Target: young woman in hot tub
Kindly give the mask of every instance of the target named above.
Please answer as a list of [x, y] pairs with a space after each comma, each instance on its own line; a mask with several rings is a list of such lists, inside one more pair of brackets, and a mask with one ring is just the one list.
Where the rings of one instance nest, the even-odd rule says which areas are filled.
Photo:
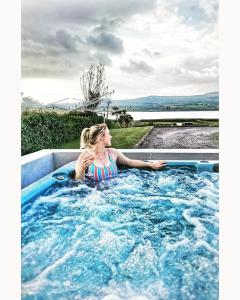
[[163, 161], [148, 162], [137, 160], [129, 159], [118, 150], [114, 148], [105, 148], [111, 146], [111, 140], [112, 138], [106, 124], [97, 124], [87, 128], [83, 129], [81, 136], [81, 148], [87, 149], [79, 155], [76, 165], [75, 170], [75, 179], [79, 179], [83, 180], [87, 177], [93, 178], [97, 181], [117, 176], [118, 172], [118, 168], [117, 165], [121, 165], [138, 168], [145, 167], [151, 168], [154, 170], [158, 170], [162, 168], [167, 164]]

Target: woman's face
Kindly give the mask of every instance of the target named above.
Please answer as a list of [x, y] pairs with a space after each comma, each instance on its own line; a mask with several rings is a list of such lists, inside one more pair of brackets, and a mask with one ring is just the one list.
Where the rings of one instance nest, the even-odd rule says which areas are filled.
[[107, 146], [111, 146], [111, 142], [112, 136], [111, 137], [110, 132], [108, 128], [107, 127], [103, 136], [102, 140], [105, 145], [105, 146], [109, 147]]

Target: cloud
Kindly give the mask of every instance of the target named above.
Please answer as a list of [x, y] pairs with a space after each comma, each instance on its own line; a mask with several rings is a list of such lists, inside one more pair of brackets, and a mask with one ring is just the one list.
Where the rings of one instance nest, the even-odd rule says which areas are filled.
[[87, 37], [87, 43], [88, 41], [90, 45], [94, 46], [95, 49], [99, 48], [110, 52], [114, 54], [120, 54], [124, 52], [124, 49], [122, 40], [114, 35], [110, 33], [101, 33], [95, 36], [91, 35], [92, 36]]
[[97, 63], [103, 64], [107, 66], [112, 66], [112, 61], [109, 57], [109, 56], [104, 53], [96, 52], [93, 57], [92, 60], [92, 62]]
[[148, 74], [153, 72], [154, 70], [155, 69], [146, 63], [147, 62], [141, 61], [135, 61], [131, 59], [128, 66], [121, 66], [121, 70], [122, 70], [129, 73], [136, 73], [134, 72], [141, 73], [146, 73]]
[[66, 1], [60, 0], [42, 0], [40, 6], [38, 1], [30, 0], [25, 0], [22, 4], [22, 76], [24, 77], [57, 76], [76, 76], [79, 69], [92, 63], [103, 63], [109, 66], [112, 64], [112, 60], [111, 55], [121, 55], [124, 51], [124, 41], [114, 33], [114, 30], [118, 31], [119, 26], [135, 15], [147, 13], [155, 8], [157, 0], [98, 0], [78, 1], [70, 0]]
[[216, 20], [218, 16], [218, 0], [190, 0], [192, 1], [186, 0], [169, 0], [167, 3], [168, 7], [170, 7], [175, 10], [175, 11], [181, 18], [185, 23], [191, 25], [195, 27], [199, 27], [206, 26], [207, 23], [214, 23]]
[[218, 17], [219, 0], [199, 0], [199, 6], [204, 10], [205, 14], [209, 19], [211, 21], [215, 21]]
[[143, 14], [154, 9], [157, 4], [156, 0], [115, 0], [91, 0], [85, 1], [81, 0], [77, 1], [73, 0], [42, 0], [39, 6], [39, 1], [29, 0], [25, 0], [22, 4], [22, 8], [23, 26], [34, 23], [42, 23], [42, 25], [52, 24], [87, 24], [85, 25], [96, 24], [97, 20], [105, 19], [105, 20], [117, 18], [124, 18], [124, 19], [136, 14]]
[[176, 88], [201, 90], [201, 86], [205, 91], [218, 90], [218, 58], [216, 55], [212, 55], [206, 56], [197, 54], [199, 55], [190, 55], [186, 57], [182, 55], [179, 59], [171, 64], [170, 63], [164, 66], [158, 68], [154, 75], [153, 81], [158, 80], [163, 88], [172, 87]]
[[58, 30], [56, 33], [56, 40], [61, 46], [70, 51], [76, 51], [76, 42], [74, 38], [72, 38], [72, 37], [69, 33], [64, 30]]
[[44, 57], [38, 57], [37, 63], [35, 57], [28, 57], [28, 58], [22, 66], [22, 77], [27, 78], [64, 78], [68, 79], [74, 77], [79, 76], [81, 72], [91, 64], [96, 64], [101, 63], [107, 66], [111, 66], [112, 62], [110, 58], [106, 54], [102, 53], [95, 52], [91, 53], [86, 51], [81, 52], [83, 53], [72, 53], [72, 55], [65, 56], [61, 54], [62, 55], [55, 55]]
[[161, 56], [161, 53], [158, 51], [151, 51], [146, 48], [142, 49], [142, 52], [151, 58], [156, 58]]
[[111, 18], [105, 19], [103, 18], [100, 23], [95, 26], [93, 30], [95, 32], [110, 32], [116, 30], [118, 28], [123, 24], [124, 20], [125, 19], [118, 17], [120, 18]]
[[181, 68], [183, 68], [186, 70], [194, 71], [199, 72], [204, 72], [205, 70], [216, 69], [218, 68], [218, 59], [217, 55], [202, 56], [198, 55], [199, 56], [189, 56], [183, 60], [182, 65], [181, 63]]
[[[44, 82], [47, 92], [48, 88], [47, 82], [57, 82], [65, 82], [66, 90], [72, 91], [74, 85], [79, 85], [77, 78], [82, 70], [88, 68], [91, 63], [102, 63], [107, 66], [106, 71], [109, 83], [117, 92], [116, 97], [122, 93], [134, 95], [134, 93], [151, 94], [166, 93], [175, 94], [178, 90], [182, 93], [190, 94], [203, 88], [204, 92], [218, 85], [218, 0], [120, 0], [77, 0], [41, 0], [41, 5], [35, 0], [23, 0], [22, 5], [22, 78], [31, 85], [35, 82]], [[139, 82], [139, 76], [144, 77], [144, 81]], [[125, 76], [128, 72], [132, 76]], [[40, 90], [40, 84], [36, 84]]]

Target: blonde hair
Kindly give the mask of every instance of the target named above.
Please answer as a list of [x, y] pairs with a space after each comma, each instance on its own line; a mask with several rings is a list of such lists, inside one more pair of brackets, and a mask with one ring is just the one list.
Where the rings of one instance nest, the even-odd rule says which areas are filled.
[[107, 125], [104, 123], [101, 124], [98, 124], [94, 125], [89, 128], [84, 128], [81, 133], [80, 146], [81, 149], [85, 148], [83, 149], [89, 148], [98, 142], [100, 138], [104, 135], [106, 128], [107, 130]]

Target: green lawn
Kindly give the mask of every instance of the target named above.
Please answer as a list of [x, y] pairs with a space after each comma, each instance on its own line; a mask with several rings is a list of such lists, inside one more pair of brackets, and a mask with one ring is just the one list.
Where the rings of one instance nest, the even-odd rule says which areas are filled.
[[[114, 129], [110, 129], [110, 132], [112, 136], [112, 147], [115, 148], [123, 149], [128, 148], [133, 148], [136, 143], [143, 137], [146, 132], [152, 128], [152, 126], [147, 126], [145, 127], [134, 127], [126, 128]], [[70, 142], [66, 143], [62, 145], [61, 149], [79, 149], [80, 145], [80, 140], [79, 142], [80, 137]]]

